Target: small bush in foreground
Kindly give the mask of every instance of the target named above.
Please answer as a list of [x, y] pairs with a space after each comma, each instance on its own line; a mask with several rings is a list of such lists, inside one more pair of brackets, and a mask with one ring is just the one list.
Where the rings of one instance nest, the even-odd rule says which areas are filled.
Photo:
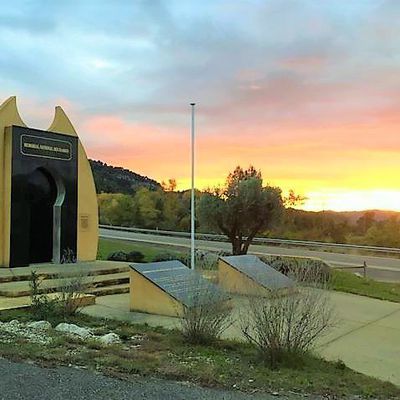
[[190, 306], [184, 307], [183, 314], [180, 319], [180, 326], [182, 335], [187, 342], [194, 344], [206, 344], [211, 343], [220, 337], [223, 332], [233, 323], [232, 316], [232, 310], [229, 304], [227, 295], [214, 285], [207, 282], [199, 278], [198, 281], [194, 282], [190, 286], [189, 300]]
[[274, 289], [270, 291], [269, 297], [249, 297], [246, 313], [241, 316], [241, 327], [242, 333], [247, 340], [256, 345], [262, 356], [272, 368], [276, 368], [285, 358], [296, 360], [300, 356], [308, 352], [314, 345], [317, 339], [324, 335], [334, 323], [335, 315], [330, 300], [328, 291], [322, 289], [320, 283], [311, 284], [308, 280], [308, 286], [297, 283], [296, 287], [287, 293]]
[[86, 275], [84, 274], [78, 274], [71, 276], [67, 276], [61, 279], [60, 284], [57, 288], [57, 294], [53, 297], [43, 291], [46, 290], [42, 287], [43, 279], [36, 271], [32, 271], [29, 284], [31, 291], [30, 295], [31, 299], [31, 306], [30, 310], [34, 318], [38, 320], [56, 317], [66, 318], [75, 314], [81, 309], [81, 300], [89, 286]]
[[58, 294], [55, 298], [56, 304], [56, 313], [61, 316], [65, 317], [73, 315], [77, 313], [82, 307], [81, 302], [82, 298], [89, 287], [89, 284], [87, 280], [87, 275], [83, 273], [78, 273], [72, 276], [68, 276], [62, 279], [61, 284], [58, 288]]

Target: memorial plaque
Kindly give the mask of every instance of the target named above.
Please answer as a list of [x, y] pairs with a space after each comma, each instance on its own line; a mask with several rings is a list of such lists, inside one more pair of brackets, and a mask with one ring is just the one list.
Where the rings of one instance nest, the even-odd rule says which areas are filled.
[[234, 256], [220, 257], [220, 259], [233, 268], [245, 275], [253, 281], [267, 289], [279, 289], [288, 288], [293, 286], [293, 281], [289, 278], [269, 265], [263, 262], [257, 257], [253, 255], [240, 255], [238, 256]]
[[68, 161], [72, 159], [72, 144], [67, 141], [58, 139], [52, 139], [38, 136], [34, 135], [22, 134], [20, 137], [20, 150], [22, 154], [27, 156], [47, 158], [60, 160], [64, 160]]
[[220, 290], [217, 286], [209, 282], [198, 273], [190, 269], [181, 262], [176, 260], [159, 262], [139, 264], [131, 264], [130, 267], [135, 271], [143, 276], [159, 288], [186, 306], [191, 306], [218, 300], [220, 301], [227, 300], [227, 295]]

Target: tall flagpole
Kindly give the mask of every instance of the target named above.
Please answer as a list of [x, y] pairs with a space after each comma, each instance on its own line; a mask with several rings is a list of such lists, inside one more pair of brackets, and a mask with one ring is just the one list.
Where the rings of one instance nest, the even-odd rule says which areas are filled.
[[195, 175], [194, 171], [195, 167], [195, 107], [196, 103], [190, 103], [191, 109], [191, 269], [194, 270], [195, 268], [195, 196], [194, 183]]

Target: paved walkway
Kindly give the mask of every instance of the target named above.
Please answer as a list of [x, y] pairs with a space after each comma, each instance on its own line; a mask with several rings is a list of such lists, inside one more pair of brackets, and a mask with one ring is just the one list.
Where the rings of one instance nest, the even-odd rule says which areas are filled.
[[[351, 368], [363, 373], [400, 385], [400, 304], [384, 301], [333, 291], [332, 296], [339, 318], [339, 323], [327, 336], [322, 339], [317, 349], [319, 353], [329, 359], [336, 360], [341, 359]], [[175, 318], [138, 313], [129, 311], [129, 294], [97, 297], [96, 304], [85, 308], [83, 312], [90, 315], [140, 323], [146, 323], [152, 326], [163, 326], [169, 328], [178, 326], [179, 321]], [[241, 338], [238, 326], [234, 326], [225, 334], [230, 338]], [[236, 302], [240, 306], [240, 300]]]

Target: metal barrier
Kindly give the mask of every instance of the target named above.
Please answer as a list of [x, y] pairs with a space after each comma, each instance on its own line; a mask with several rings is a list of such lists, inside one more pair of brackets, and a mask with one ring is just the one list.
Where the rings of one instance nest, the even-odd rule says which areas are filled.
[[366, 278], [367, 278], [367, 266], [368, 268], [366, 261], [364, 261], [362, 266], [343, 267], [336, 267], [338, 266], [333, 267], [334, 269], [347, 270], [359, 269], [363, 269], [363, 277]]
[[[400, 248], [384, 247], [359, 245], [336, 243], [332, 243], [312, 241], [292, 240], [272, 238], [264, 238], [258, 237], [253, 239], [253, 243], [258, 244], [266, 244], [285, 245], [324, 248], [351, 249], [385, 253], [392, 254], [400, 254]], [[100, 225], [100, 228], [118, 231], [123, 231], [136, 233], [151, 234], [176, 237], [190, 238], [190, 233], [179, 231], [157, 230], [138, 228], [125, 227], [106, 225]], [[228, 238], [224, 235], [205, 233], [196, 233], [196, 239], [200, 240], [221, 241], [228, 241]]]

